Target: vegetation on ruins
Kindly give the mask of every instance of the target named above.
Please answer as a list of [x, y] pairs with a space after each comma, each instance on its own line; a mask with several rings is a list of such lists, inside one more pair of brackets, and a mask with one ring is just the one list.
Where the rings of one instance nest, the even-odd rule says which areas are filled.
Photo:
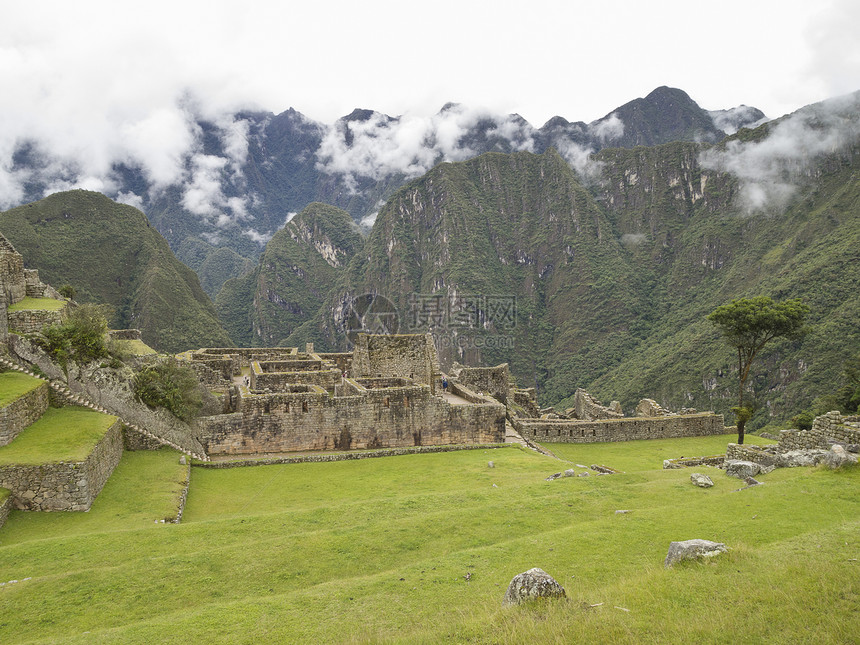
[[198, 379], [191, 368], [181, 364], [174, 357], [169, 357], [154, 364], [146, 365], [135, 375], [133, 387], [135, 395], [140, 401], [153, 408], [162, 407], [184, 421], [189, 421], [195, 417], [203, 405]]
[[738, 444], [744, 444], [744, 427], [751, 417], [753, 410], [744, 404], [744, 390], [753, 362], [765, 345], [779, 337], [798, 338], [804, 333], [804, 322], [810, 308], [799, 299], [792, 299], [781, 302], [775, 302], [767, 296], [737, 299], [716, 309], [707, 317], [721, 332], [726, 343], [737, 350], [739, 384], [738, 389], [738, 407], [732, 408], [737, 418]]
[[70, 310], [68, 318], [65, 322], [43, 328], [40, 334], [35, 334], [31, 337], [57, 362], [65, 367], [70, 359], [81, 364], [110, 356], [105, 338], [108, 330], [105, 314], [109, 307], [91, 304], [83, 304]]
[[[181, 525], [159, 523], [175, 508], [186, 468], [175, 451], [127, 452], [88, 513], [12, 513], [0, 536], [0, 592], [3, 596], [1, 642], [130, 643], [218, 641], [223, 643], [298, 642], [522, 643], [527, 642], [722, 642], [728, 634], [749, 642], [843, 644], [857, 637], [853, 620], [860, 588], [855, 561], [860, 555], [860, 469], [779, 469], [760, 478], [764, 485], [738, 491], [745, 483], [717, 473], [711, 490], [691, 486], [688, 470], [662, 470], [662, 458], [721, 453], [730, 436], [586, 445], [552, 444], [547, 447], [569, 462], [617, 467], [624, 474], [543, 480], [566, 464], [516, 447], [325, 463], [226, 469], [193, 468], [187, 504]], [[500, 602], [511, 577], [538, 565], [564, 585], [570, 600], [503, 609]], [[669, 541], [692, 537], [725, 542], [730, 552], [718, 558], [663, 568]]]

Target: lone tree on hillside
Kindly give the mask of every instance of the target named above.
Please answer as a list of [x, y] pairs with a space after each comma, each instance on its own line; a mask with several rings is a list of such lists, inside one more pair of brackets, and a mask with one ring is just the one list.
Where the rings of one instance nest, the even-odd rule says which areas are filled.
[[737, 299], [714, 310], [707, 318], [721, 331], [726, 342], [737, 349], [739, 373], [739, 400], [737, 408], [732, 409], [737, 417], [738, 443], [743, 445], [745, 424], [751, 416], [752, 409], [744, 406], [744, 387], [749, 375], [753, 360], [766, 343], [778, 337], [796, 338], [804, 334], [804, 320], [810, 309], [798, 299], [792, 299], [779, 303], [765, 296], [751, 298]]

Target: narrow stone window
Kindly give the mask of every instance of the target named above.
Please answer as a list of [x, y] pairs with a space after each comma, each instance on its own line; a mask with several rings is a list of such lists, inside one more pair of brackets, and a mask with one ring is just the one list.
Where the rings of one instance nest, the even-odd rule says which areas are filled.
[[265, 401], [263, 407], [263, 411], [265, 414], [269, 414], [270, 412], [270, 403], [269, 401]]
[[383, 403], [384, 407], [388, 408], [390, 405], [390, 399], [389, 397], [385, 397], [383, 401]]
[[305, 401], [303, 401], [302, 404], [302, 411], [303, 413], [307, 413], [308, 411], [308, 403]]
[[289, 413], [290, 411], [290, 404], [291, 403], [287, 402], [285, 404], [285, 412]]
[[406, 396], [404, 396], [404, 405], [405, 407], [409, 407], [409, 403], [410, 404], [408, 395]]

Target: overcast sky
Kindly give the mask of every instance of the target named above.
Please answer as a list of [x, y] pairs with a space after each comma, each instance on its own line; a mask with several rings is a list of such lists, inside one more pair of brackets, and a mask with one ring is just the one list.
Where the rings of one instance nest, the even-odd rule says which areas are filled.
[[186, 90], [214, 109], [255, 105], [277, 113], [290, 107], [327, 124], [358, 106], [391, 114], [436, 112], [446, 101], [519, 113], [538, 127], [553, 115], [590, 122], [663, 84], [684, 89], [705, 109], [730, 108], [742, 103], [757, 106], [773, 118], [814, 101], [860, 89], [860, 4], [854, 0], [729, 0], [707, 3], [686, 0], [508, 1], [440, 0], [427, 4], [383, 0], [294, 2], [151, 0], [142, 4], [89, 0], [4, 3], [0, 25], [0, 116], [29, 111], [31, 127], [40, 120], [98, 126], [98, 116], [110, 119], [168, 107]]
[[[39, 173], [50, 192], [76, 186], [116, 193], [111, 164], [124, 161], [143, 168], [151, 188], [183, 182], [190, 211], [222, 219], [229, 210], [217, 179], [231, 168], [238, 174], [248, 148], [242, 124], [225, 115], [247, 107], [279, 113], [291, 107], [326, 125], [357, 107], [374, 109], [392, 116], [407, 115], [398, 131], [368, 132], [369, 158], [380, 173], [391, 166], [412, 176], [438, 158], [420, 148], [429, 127], [443, 132], [428, 119], [450, 100], [471, 109], [463, 115], [518, 112], [537, 128], [556, 114], [573, 121], [592, 122], [663, 84], [683, 89], [706, 110], [725, 109], [743, 104], [756, 106], [773, 119], [811, 103], [860, 89], [860, 1], [851, 0], [726, 0], [710, 3], [681, 0], [532, 0], [515, 4], [504, 0], [437, 0], [431, 3], [409, 3], [390, 0], [292, 2], [152, 0], [140, 4], [101, 0], [0, 2], [0, 209], [21, 202], [25, 181]], [[217, 159], [200, 153], [194, 121], [204, 115], [222, 127], [226, 157]], [[321, 164], [351, 173], [364, 148], [349, 151], [323, 146]], [[13, 152], [24, 142], [35, 142], [43, 163], [37, 171], [23, 171], [12, 165]], [[130, 203], [140, 203], [141, 195], [126, 195]]]

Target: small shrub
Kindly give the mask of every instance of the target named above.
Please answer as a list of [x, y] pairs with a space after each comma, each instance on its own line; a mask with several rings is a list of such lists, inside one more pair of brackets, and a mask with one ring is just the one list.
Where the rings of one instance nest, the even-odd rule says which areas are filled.
[[66, 283], [57, 290], [63, 297], [74, 300], [76, 293], [76, 289], [70, 284]]
[[806, 410], [792, 417], [791, 422], [791, 427], [803, 430], [811, 430], [815, 414], [810, 410]]
[[136, 376], [134, 382], [134, 391], [137, 399], [152, 408], [163, 407], [182, 420], [189, 421], [194, 418], [202, 407], [202, 399], [196, 374], [191, 368], [181, 365], [175, 358], [170, 358], [157, 364], [145, 367]]
[[70, 359], [80, 363], [85, 363], [108, 356], [105, 338], [108, 328], [104, 309], [97, 305], [85, 304], [71, 310], [68, 320], [58, 325], [52, 325], [43, 329], [41, 335], [36, 341], [44, 349], [64, 367]]

